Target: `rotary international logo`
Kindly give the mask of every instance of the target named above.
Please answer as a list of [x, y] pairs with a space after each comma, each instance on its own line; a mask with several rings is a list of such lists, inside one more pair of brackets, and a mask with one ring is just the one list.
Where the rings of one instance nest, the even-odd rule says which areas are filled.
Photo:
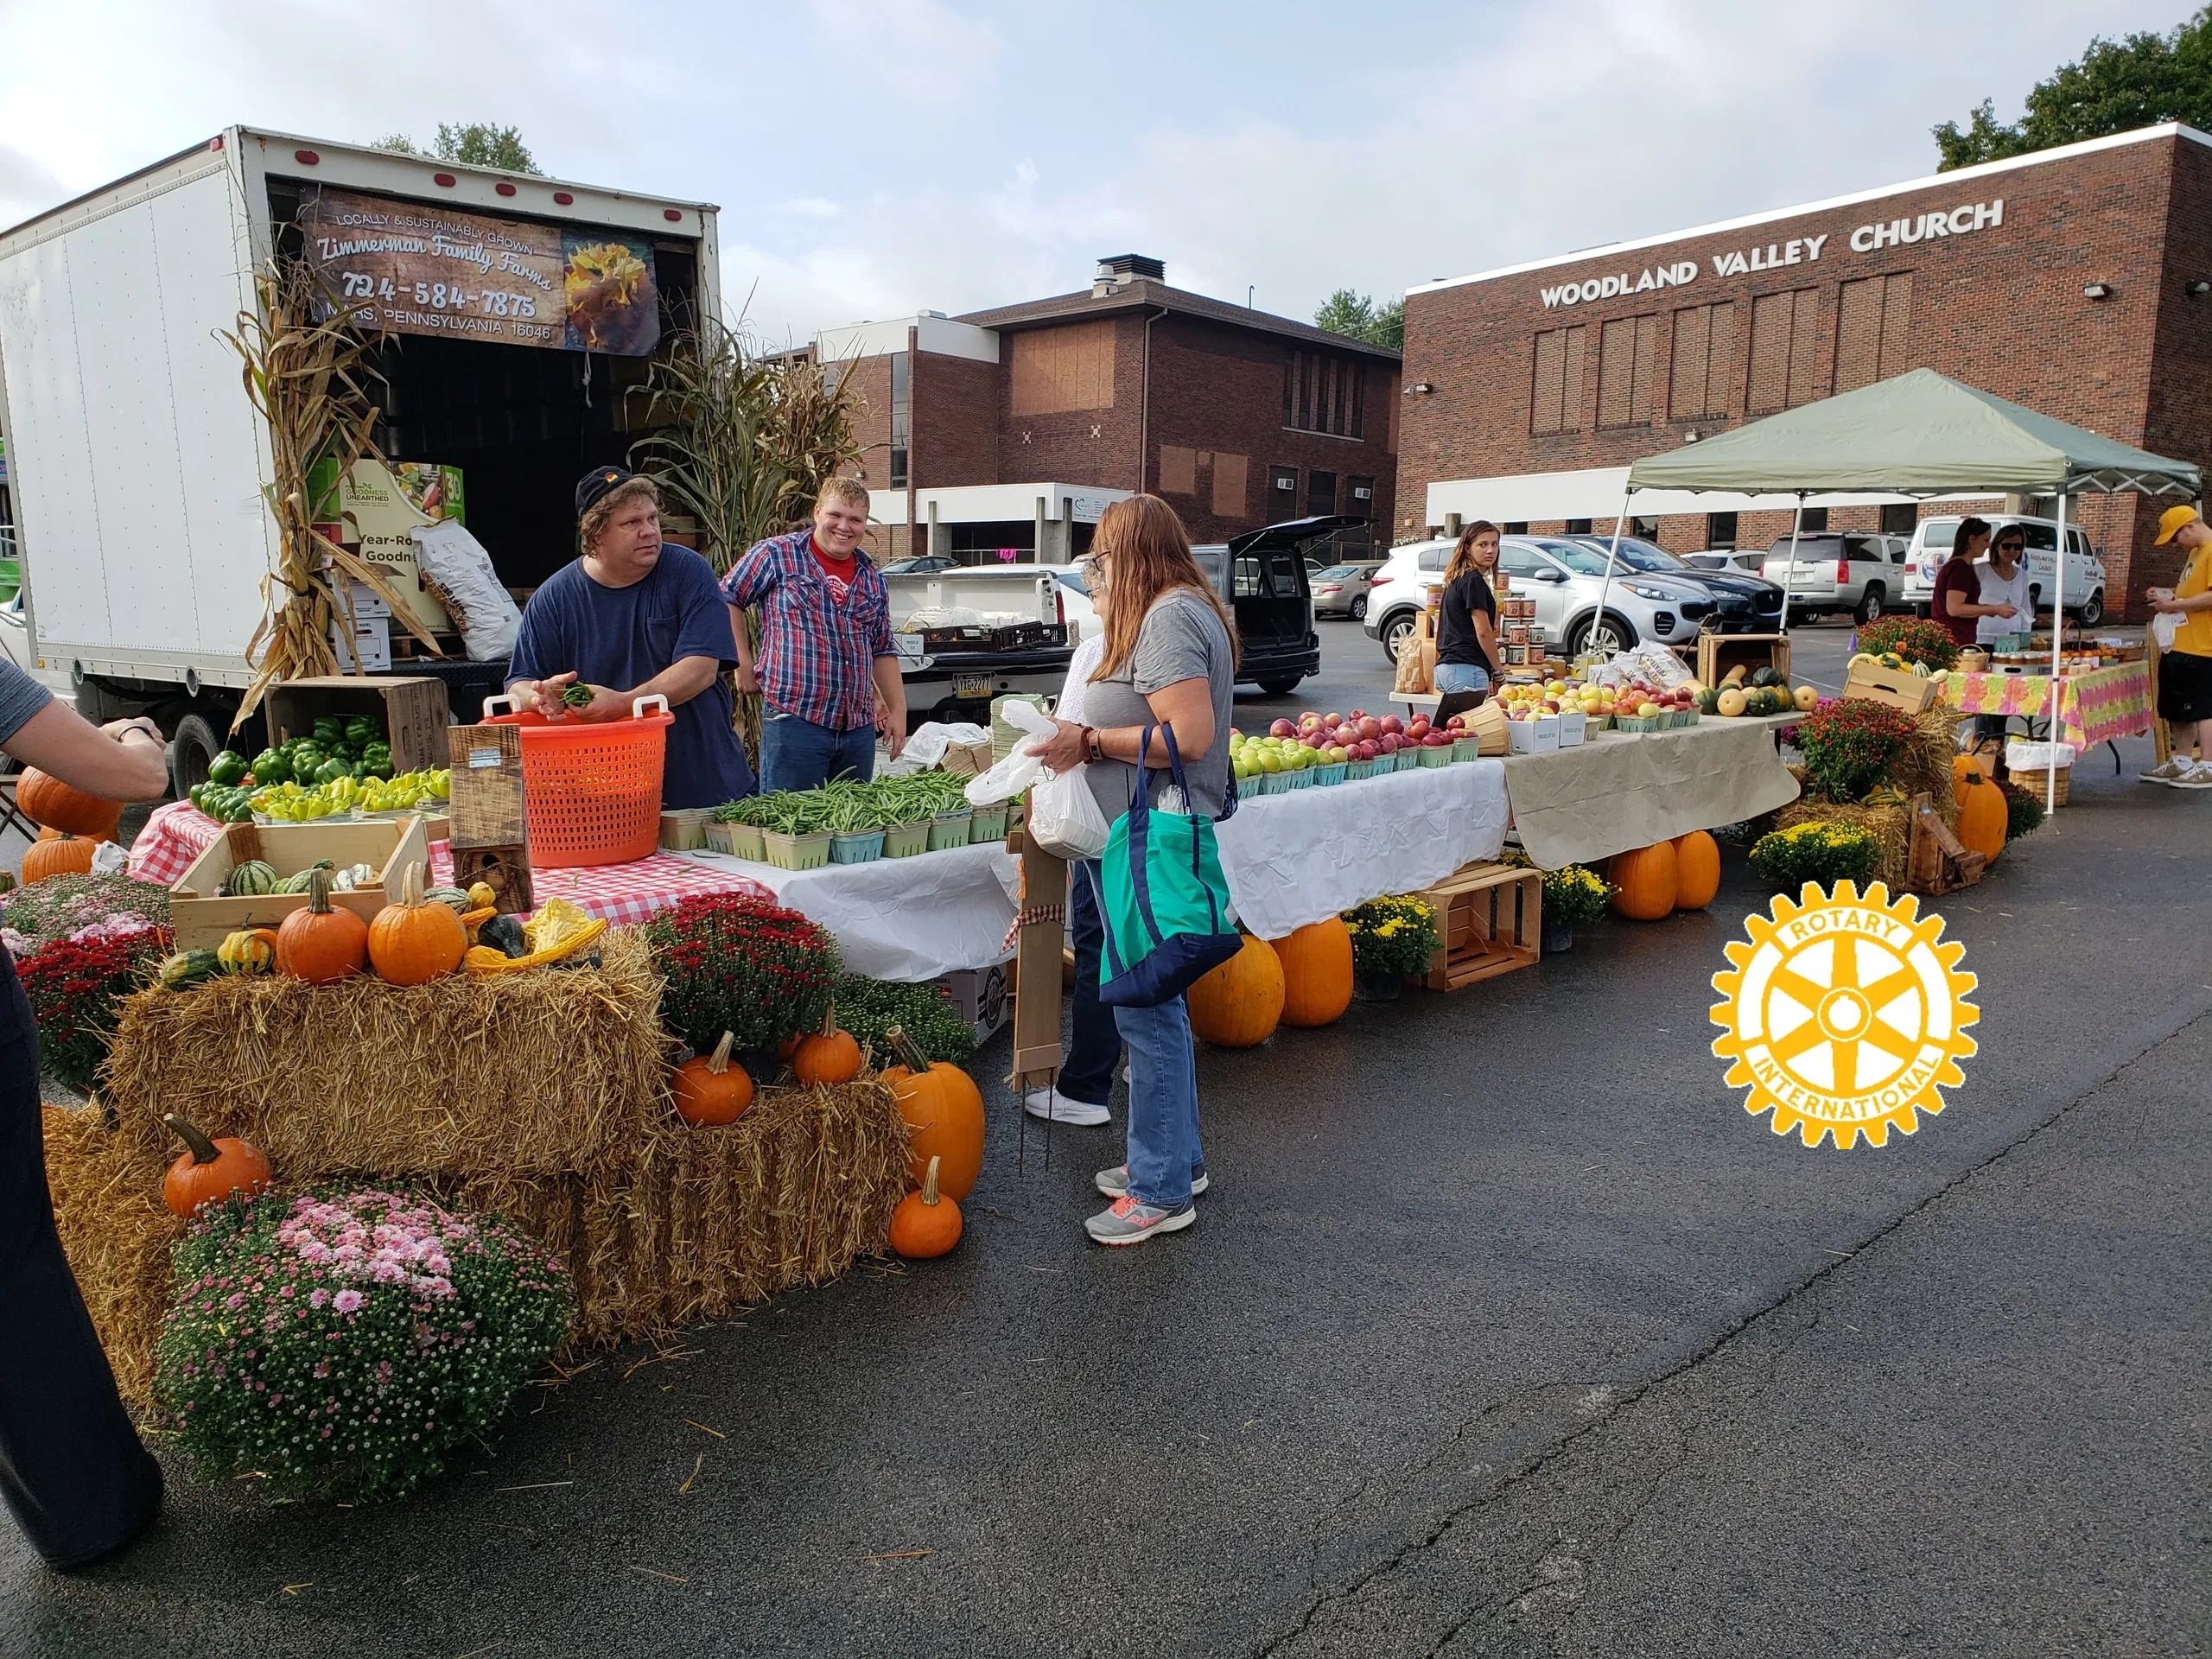
[[1937, 1115], [1945, 1107], [1942, 1090], [1963, 1084], [1958, 1060], [1974, 1052], [1974, 976], [1957, 970], [1964, 947], [1942, 942], [1942, 918], [1920, 918], [1917, 899], [1908, 893], [1892, 900], [1884, 883], [1872, 883], [1863, 896], [1846, 880], [1830, 893], [1807, 881], [1796, 901], [1778, 894], [1769, 914], [1747, 918], [1748, 941], [1726, 946], [1732, 969], [1714, 976], [1715, 1055], [1732, 1061], [1726, 1081], [1749, 1090], [1743, 1104], [1754, 1116], [1769, 1113], [1777, 1135], [1796, 1129], [1808, 1148], [1832, 1135], [1838, 1150], [1853, 1147], [1860, 1135], [1875, 1147], [1885, 1146], [1891, 1128], [1914, 1134], [1921, 1114]]

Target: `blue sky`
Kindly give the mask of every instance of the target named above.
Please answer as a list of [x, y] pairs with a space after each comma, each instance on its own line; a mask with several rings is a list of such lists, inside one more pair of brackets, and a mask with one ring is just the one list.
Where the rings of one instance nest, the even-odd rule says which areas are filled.
[[1081, 287], [1098, 255], [1134, 251], [1164, 257], [1173, 283], [1300, 316], [1340, 284], [1390, 296], [1412, 283], [1932, 172], [1929, 126], [1991, 95], [2009, 116], [2026, 87], [2098, 34], [2171, 27], [2186, 0], [1948, 0], [1777, 6], [1765, 0], [1572, 0], [1223, 6], [1156, 0], [1008, 5], [957, 0], [836, 0], [640, 6], [553, 0], [414, 9], [317, 3], [0, 0], [0, 226], [241, 123], [341, 140], [403, 130], [428, 139], [442, 118], [514, 122], [547, 171], [575, 180], [720, 203], [726, 296], [775, 340], [928, 306], [953, 312]]

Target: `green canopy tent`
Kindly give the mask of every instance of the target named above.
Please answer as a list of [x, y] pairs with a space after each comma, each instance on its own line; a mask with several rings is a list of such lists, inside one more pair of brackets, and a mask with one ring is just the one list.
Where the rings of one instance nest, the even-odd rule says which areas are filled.
[[[2052, 676], [2058, 677], [2066, 567], [2065, 524], [2069, 498], [2080, 493], [2128, 493], [2196, 499], [2202, 485], [2198, 467], [2136, 448], [2000, 398], [1928, 369], [1919, 369], [1770, 416], [1631, 465], [1606, 573], [1608, 588], [1633, 494], [1651, 489], [1796, 495], [1790, 550], [1793, 575], [1804, 499], [1812, 493], [1876, 491], [1927, 498], [1994, 492], [2053, 496], [2058, 503]], [[1789, 594], [1785, 585], [1783, 626], [1787, 629]]]

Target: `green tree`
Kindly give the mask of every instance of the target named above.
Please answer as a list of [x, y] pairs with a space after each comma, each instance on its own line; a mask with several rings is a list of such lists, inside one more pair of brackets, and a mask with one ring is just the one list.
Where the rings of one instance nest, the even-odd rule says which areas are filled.
[[485, 123], [440, 124], [434, 149], [425, 149], [404, 133], [391, 133], [375, 141], [374, 148], [515, 174], [543, 176], [529, 149], [522, 143], [518, 127]]
[[2179, 121], [2201, 129], [2212, 126], [2212, 7], [2207, 7], [2165, 35], [2141, 31], [2114, 41], [2094, 36], [2078, 60], [2063, 65], [2028, 92], [2022, 119], [2010, 125], [1999, 121], [1988, 99], [1971, 111], [1965, 128], [1948, 121], [1933, 128], [1942, 170], [2021, 155], [2168, 121]]
[[1395, 300], [1378, 308], [1370, 296], [1358, 294], [1349, 289], [1340, 289], [1332, 293], [1314, 315], [1315, 325], [1325, 330], [1355, 338], [1395, 351], [1403, 350], [1403, 301]]

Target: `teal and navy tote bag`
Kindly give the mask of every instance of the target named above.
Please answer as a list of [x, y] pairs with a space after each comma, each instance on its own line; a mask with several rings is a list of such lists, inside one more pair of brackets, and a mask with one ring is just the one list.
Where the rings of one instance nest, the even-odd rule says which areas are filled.
[[1241, 938], [1229, 918], [1229, 897], [1211, 818], [1198, 815], [1162, 811], [1151, 806], [1147, 754], [1154, 729], [1166, 740], [1172, 779], [1188, 806], [1192, 801], [1172, 726], [1144, 728], [1128, 810], [1114, 823], [1100, 865], [1104, 931], [1100, 1001], [1110, 1006], [1147, 1007], [1171, 1001], [1208, 971], [1236, 955]]

